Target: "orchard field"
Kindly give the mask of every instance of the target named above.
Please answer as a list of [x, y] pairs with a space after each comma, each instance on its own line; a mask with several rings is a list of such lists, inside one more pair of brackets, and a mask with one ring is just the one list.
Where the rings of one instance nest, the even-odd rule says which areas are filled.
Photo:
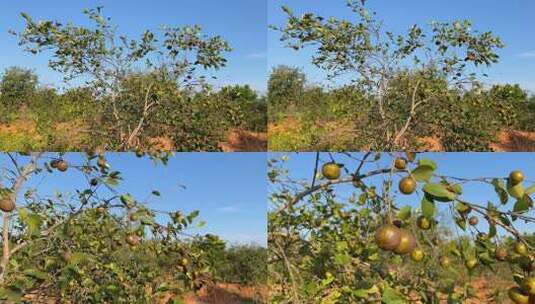
[[39, 20], [25, 12], [20, 12], [21, 28], [2, 29], [10, 34], [9, 41], [18, 45], [30, 61], [34, 57], [47, 59], [48, 70], [62, 76], [62, 82], [53, 84], [42, 83], [33, 68], [20, 61], [1, 72], [0, 87], [0, 150], [5, 151], [85, 151], [92, 150], [133, 151], [137, 150], [148, 151], [262, 151], [266, 150], [266, 133], [267, 106], [263, 96], [246, 84], [229, 84], [213, 86], [214, 73], [226, 68], [229, 54], [233, 52], [231, 44], [220, 35], [205, 32], [200, 25], [163, 25], [157, 29], [148, 29], [131, 39], [104, 12], [103, 6], [82, 11], [85, 18], [76, 23], [68, 17], [58, 20], [51, 19]]
[[[323, 14], [314, 6], [300, 3], [298, 12], [294, 12], [292, 3], [277, 4], [275, 24], [270, 27], [281, 48], [297, 54], [287, 61], [307, 59], [297, 67], [279, 58], [280, 65], [273, 65], [268, 84], [269, 116], [269, 150], [274, 151], [396, 151], [407, 149], [416, 151], [535, 151], [535, 96], [526, 88], [506, 79], [495, 80], [491, 78], [496, 65], [503, 71], [502, 60], [509, 63], [519, 58], [501, 58], [500, 53], [514, 53], [507, 45], [509, 37], [499, 37], [494, 29], [482, 28], [470, 20], [431, 21], [425, 24], [415, 24], [406, 29], [389, 25], [400, 21], [372, 8], [381, 4], [377, 1], [346, 1], [346, 8], [342, 7], [343, 0], [339, 0], [332, 5], [340, 8], [337, 16]], [[405, 20], [421, 18], [408, 11]]]
[[535, 296], [535, 250], [533, 195], [535, 188], [531, 155], [452, 153], [316, 153], [282, 154], [272, 154], [269, 163], [270, 198], [269, 217], [269, 282], [272, 303], [318, 303], [317, 298], [322, 303], [533, 303]]

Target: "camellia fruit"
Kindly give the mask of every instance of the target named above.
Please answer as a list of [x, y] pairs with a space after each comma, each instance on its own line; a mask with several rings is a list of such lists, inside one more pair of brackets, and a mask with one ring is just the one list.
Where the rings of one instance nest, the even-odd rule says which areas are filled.
[[326, 178], [330, 180], [337, 180], [340, 176], [341, 172], [340, 167], [339, 165], [333, 162], [329, 162], [331, 163], [327, 163], [322, 166], [322, 175]]
[[412, 194], [416, 189], [416, 181], [411, 177], [405, 177], [401, 179], [399, 183], [399, 189], [401, 193], [408, 195]]
[[496, 259], [500, 261], [504, 261], [506, 260], [508, 256], [508, 252], [506, 248], [501, 247], [497, 249], [496, 250], [495, 255]]
[[445, 256], [442, 256], [440, 259], [440, 264], [443, 268], [447, 268], [451, 265], [451, 261], [450, 261], [449, 257]]
[[420, 229], [425, 230], [429, 230], [431, 227], [431, 221], [425, 217], [423, 216], [421, 216], [417, 218], [417, 225]]
[[529, 295], [534, 296], [535, 296], [535, 277], [527, 277], [529, 278], [525, 278], [523, 282], [523, 288]]
[[519, 288], [517, 287], [513, 287], [509, 289], [508, 294], [509, 298], [516, 304], [529, 304], [529, 295], [525, 294], [525, 292]]
[[139, 245], [140, 241], [140, 237], [138, 235], [134, 234], [129, 234], [128, 236], [127, 234], [126, 241], [127, 243], [132, 246], [136, 246]]
[[376, 231], [375, 236], [375, 241], [379, 248], [386, 250], [394, 250], [400, 244], [401, 240], [401, 232], [400, 228], [399, 228], [394, 225], [390, 224], [386, 224], [381, 227]]
[[13, 200], [9, 198], [5, 198], [1, 200], [0, 201], [0, 209], [4, 212], [12, 212], [15, 208], [15, 204]]
[[407, 160], [411, 162], [415, 160], [416, 156], [416, 153], [414, 152], [409, 151], [405, 152], [405, 153]]
[[477, 225], [479, 220], [478, 219], [476, 216], [472, 216], [474, 217], [470, 217], [468, 221], [471, 226], [475, 226]]
[[394, 167], [399, 170], [405, 170], [407, 164], [405, 159], [401, 158], [396, 158], [394, 163]]
[[408, 230], [404, 229], [400, 229], [400, 242], [398, 246], [394, 249], [394, 252], [398, 254], [404, 254], [411, 253], [416, 247], [416, 239], [412, 232]]
[[416, 249], [411, 252], [411, 257], [413, 261], [418, 262], [422, 261], [425, 255], [422, 249]]
[[469, 259], [465, 261], [465, 265], [468, 269], [472, 270], [473, 269], [477, 266], [478, 262], [479, 261], [475, 258], [469, 258]]
[[516, 185], [522, 183], [524, 180], [524, 173], [523, 175], [522, 171], [516, 170], [514, 171], [512, 171], [509, 176], [509, 180], [512, 185]]
[[59, 171], [63, 172], [67, 171], [69, 166], [67, 162], [65, 160], [61, 160], [57, 162], [56, 167]]
[[528, 252], [528, 250], [525, 244], [521, 242], [517, 242], [515, 245], [514, 250], [517, 254], [526, 256]]

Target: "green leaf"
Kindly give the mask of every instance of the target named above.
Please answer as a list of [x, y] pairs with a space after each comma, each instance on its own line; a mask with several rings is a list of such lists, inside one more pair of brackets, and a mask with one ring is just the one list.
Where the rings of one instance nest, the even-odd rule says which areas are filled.
[[412, 177], [421, 182], [424, 181], [428, 182], [431, 178], [433, 174], [437, 167], [435, 163], [431, 160], [427, 159], [420, 159], [419, 162], [419, 166], [412, 171], [411, 173]]
[[335, 264], [340, 265], [347, 265], [351, 263], [351, 256], [350, 256], [346, 254], [337, 254], [334, 256], [334, 260]]
[[525, 189], [525, 194], [529, 194], [527, 195], [535, 193], [535, 184], [532, 185]]
[[48, 277], [48, 273], [34, 269], [27, 269], [22, 272], [27, 276], [32, 277], [39, 280], [46, 280]]
[[389, 287], [386, 287], [383, 291], [382, 299], [383, 303], [388, 304], [402, 304], [407, 303], [403, 298], [399, 292]]
[[513, 212], [519, 214], [527, 212], [533, 205], [533, 202], [530, 196], [526, 195], [524, 195], [521, 199], [517, 200], [513, 208]]
[[434, 202], [426, 196], [424, 196], [421, 202], [422, 215], [427, 218], [432, 218], [435, 216], [436, 212], [436, 210]]
[[441, 201], [446, 201], [444, 202], [452, 201], [456, 198], [456, 194], [448, 190], [446, 185], [433, 183], [428, 183], [424, 186], [423, 191], [426, 193], [430, 195], [435, 199]]
[[489, 225], [489, 230], [488, 237], [491, 238], [495, 236], [497, 232], [496, 226], [494, 225]]
[[459, 228], [460, 227], [464, 232], [466, 229], [466, 222], [463, 218], [457, 217], [455, 217], [455, 221]]
[[411, 214], [411, 207], [409, 206], [403, 206], [399, 211], [397, 217], [402, 220], [408, 220], [410, 218]]
[[505, 204], [507, 203], [509, 198], [506, 188], [505, 183], [500, 179], [494, 179], [492, 180], [492, 184], [494, 187], [495, 191], [497, 194], [500, 200], [501, 204]]
[[5, 299], [9, 301], [17, 303], [21, 300], [23, 295], [21, 291], [13, 288], [0, 288], [0, 297], [1, 299]]

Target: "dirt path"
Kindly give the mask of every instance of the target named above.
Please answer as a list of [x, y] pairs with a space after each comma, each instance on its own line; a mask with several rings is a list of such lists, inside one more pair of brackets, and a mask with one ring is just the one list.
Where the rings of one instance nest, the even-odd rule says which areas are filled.
[[267, 133], [253, 132], [245, 130], [239, 129], [235, 129], [230, 131], [227, 135], [226, 141], [220, 144], [221, 149], [225, 152], [259, 152], [267, 150]]
[[225, 284], [221, 283], [214, 286], [202, 289], [196, 294], [189, 294], [185, 297], [184, 302], [186, 304], [224, 304], [263, 303], [267, 303], [267, 297], [268, 295], [267, 288], [258, 287], [244, 286], [237, 284]]

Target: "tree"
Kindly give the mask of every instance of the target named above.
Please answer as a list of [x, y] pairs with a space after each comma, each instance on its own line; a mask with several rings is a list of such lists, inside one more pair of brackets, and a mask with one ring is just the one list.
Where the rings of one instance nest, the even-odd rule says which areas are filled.
[[297, 105], [302, 99], [306, 78], [304, 74], [299, 69], [286, 66], [278, 66], [273, 69], [268, 80], [268, 94], [267, 96], [270, 107], [272, 113], [276, 113], [281, 109], [291, 107]]
[[6, 69], [0, 81], [0, 94], [1, 102], [3, 105], [19, 107], [23, 104], [27, 104], [37, 89], [38, 81], [38, 77], [32, 70], [24, 69], [17, 67], [11, 67]]
[[[533, 278], [535, 270], [535, 244], [532, 237], [532, 225], [535, 221], [532, 197], [535, 189], [520, 170], [493, 177], [469, 177], [445, 175], [440, 173], [441, 166], [430, 159], [411, 153], [317, 153], [315, 162], [310, 163], [312, 176], [310, 180], [296, 179], [291, 169], [296, 167], [286, 163], [294, 154], [269, 160], [269, 178], [271, 184], [268, 236], [269, 246], [269, 277], [273, 288], [272, 299], [273, 303], [310, 303], [319, 298], [335, 303], [405, 303], [409, 301], [463, 303], [476, 297], [470, 281], [479, 273], [499, 273], [500, 281], [510, 272], [511, 284], [517, 285], [509, 291], [529, 300], [527, 284]], [[471, 201], [464, 194], [477, 184], [491, 188], [497, 195], [483, 199], [485, 203]], [[503, 302], [508, 292], [497, 285], [497, 291], [489, 290], [489, 301]], [[415, 208], [402, 202], [401, 196], [420, 200]], [[526, 232], [519, 229], [521, 222], [528, 223]]]
[[[147, 29], [139, 39], [131, 39], [118, 33], [115, 27], [109, 23], [110, 18], [102, 16], [102, 7], [83, 11], [93, 23], [92, 27], [79, 26], [72, 24], [64, 24], [57, 21], [34, 21], [27, 13], [22, 13], [26, 26], [22, 32], [10, 31], [19, 38], [19, 44], [32, 54], [51, 51], [50, 68], [63, 74], [66, 81], [78, 78], [87, 79], [87, 83], [93, 90], [94, 96], [104, 99], [110, 105], [109, 114], [113, 119], [118, 150], [134, 148], [154, 113], [166, 103], [158, 89], [161, 83], [172, 83], [180, 90], [206, 87], [205, 75], [198, 73], [203, 70], [219, 69], [226, 65], [225, 53], [231, 50], [229, 44], [220, 36], [211, 37], [203, 34], [200, 26], [169, 27], [164, 25], [157, 34]], [[148, 75], [141, 84], [138, 92], [124, 96], [120, 85], [135, 77], [140, 68]]]
[[[289, 7], [282, 7], [288, 18], [286, 25], [271, 27], [281, 33], [281, 40], [289, 47], [297, 51], [310, 46], [316, 51], [311, 63], [329, 73], [329, 78], [335, 78], [341, 75], [350, 75], [352, 82], [375, 101], [374, 111], [377, 115], [377, 131], [382, 133], [382, 138], [373, 143], [371, 149], [384, 150], [403, 148], [402, 140], [417, 118], [421, 106], [442, 96], [431, 94], [422, 94], [424, 83], [429, 75], [438, 76], [448, 81], [448, 86], [463, 90], [480, 86], [477, 75], [473, 70], [481, 65], [489, 66], [499, 61], [497, 50], [505, 46], [500, 39], [489, 32], [481, 33], [472, 29], [472, 23], [467, 20], [449, 22], [433, 22], [427, 31], [417, 25], [413, 25], [406, 34], [398, 35], [384, 29], [376, 14], [367, 9], [364, 1], [348, 0], [347, 7], [355, 14], [356, 20], [340, 20], [333, 17], [328, 19], [309, 12], [297, 17]], [[409, 83], [406, 90], [402, 92], [409, 105], [403, 109], [404, 122], [391, 121], [388, 109], [392, 101], [387, 98], [390, 92], [390, 83], [401, 75], [405, 75], [416, 81]]]

